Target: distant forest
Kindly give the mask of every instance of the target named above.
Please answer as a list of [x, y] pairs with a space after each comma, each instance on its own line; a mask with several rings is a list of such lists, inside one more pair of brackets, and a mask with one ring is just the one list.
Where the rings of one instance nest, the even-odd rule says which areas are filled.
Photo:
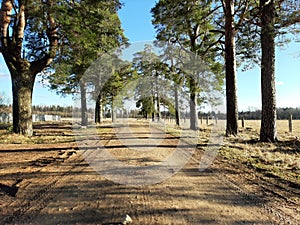
[[[286, 120], [290, 118], [290, 115], [292, 115], [292, 118], [297, 120], [300, 119], [300, 108], [295, 108], [287, 107], [285, 108], [277, 108], [276, 113], [277, 111], [277, 119], [280, 120]], [[260, 120], [261, 118], [261, 110], [256, 110], [252, 111], [243, 111], [239, 112], [239, 119], [241, 119], [243, 118], [247, 120]], [[202, 113], [201, 117], [202, 116], [207, 116], [207, 115], [211, 116], [215, 116], [219, 119], [223, 119], [226, 118], [225, 114], [219, 113], [215, 114], [214, 112], [210, 112], [208, 113]]]
[[[72, 117], [73, 107], [71, 106], [61, 106], [57, 105], [45, 106], [41, 106], [33, 106], [33, 113], [40, 114], [59, 115], [63, 117]], [[291, 114], [293, 119], [300, 119], [300, 108], [292, 108], [277, 108], [277, 119], [282, 120], [288, 120]], [[261, 110], [256, 110], [252, 111], [248, 111], [243, 111], [239, 112], [239, 119], [243, 118], [247, 120], [261, 120]], [[226, 118], [225, 114], [218, 112], [219, 113], [213, 112], [202, 112], [198, 112], [198, 117], [201, 118], [201, 117], [205, 118], [208, 116], [211, 118], [225, 119]], [[0, 105], [0, 113], [11, 113], [11, 105]], [[131, 110], [129, 113], [128, 111], [129, 117], [137, 117], [139, 113], [137, 110]], [[169, 114], [171, 113], [162, 111], [161, 113], [163, 117], [171, 118], [175, 116]], [[88, 113], [93, 114], [94, 109], [88, 109]], [[183, 111], [180, 117], [188, 117]], [[111, 116], [109, 112], [104, 113], [106, 117]], [[122, 115], [118, 114], [118, 118]]]

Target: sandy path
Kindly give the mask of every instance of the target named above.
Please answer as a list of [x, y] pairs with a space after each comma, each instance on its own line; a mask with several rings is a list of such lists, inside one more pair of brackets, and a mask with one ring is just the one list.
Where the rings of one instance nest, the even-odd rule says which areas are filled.
[[[40, 199], [33, 199], [34, 204], [25, 212], [10, 222], [17, 224], [118, 224], [127, 213], [131, 216], [134, 224], [140, 225], [144, 224], [151, 225], [178, 224], [182, 225], [189, 224], [279, 224], [275, 217], [271, 215], [261, 206], [263, 202], [258, 202], [248, 197], [229, 185], [212, 172], [199, 172], [197, 160], [201, 158], [201, 152], [196, 152], [186, 166], [173, 176], [161, 183], [142, 186], [127, 186], [123, 184], [116, 184], [95, 172], [83, 158], [82, 151], [77, 151], [77, 155], [71, 157], [56, 169], [63, 172], [55, 176], [57, 180], [53, 184]], [[139, 123], [134, 125], [129, 132], [122, 127], [116, 129], [116, 136], [101, 142], [107, 147], [109, 152], [124, 163], [138, 167], [152, 164], [156, 165], [174, 152], [178, 143], [177, 139], [169, 135], [163, 135], [158, 131], [153, 134], [147, 125]], [[136, 147], [143, 146], [143, 151], [139, 151]], [[155, 142], [158, 146], [153, 147]]]

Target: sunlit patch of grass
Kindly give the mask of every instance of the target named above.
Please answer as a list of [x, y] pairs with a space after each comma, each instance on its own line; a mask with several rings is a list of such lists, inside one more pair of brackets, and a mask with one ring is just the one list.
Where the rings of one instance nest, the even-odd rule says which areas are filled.
[[[245, 129], [240, 129], [238, 136], [225, 138], [225, 143], [220, 152], [223, 157], [231, 161], [244, 164], [251, 168], [261, 172], [268, 176], [276, 177], [289, 182], [300, 184], [300, 143], [297, 137], [283, 130], [288, 129], [287, 124], [285, 127], [282, 120], [278, 124], [279, 142], [273, 143], [263, 143], [259, 142], [259, 129], [260, 121], [248, 121], [248, 125]], [[300, 124], [298, 121], [296, 121], [299, 126]]]
[[[288, 121], [278, 120], [277, 125], [278, 135], [280, 142], [274, 143], [263, 143], [259, 142], [260, 128], [260, 121], [250, 120], [252, 121], [245, 121], [245, 128], [240, 127], [239, 132], [237, 136], [225, 137], [225, 128], [224, 124], [221, 124], [221, 129], [216, 130], [211, 121], [208, 126], [206, 123], [201, 124], [200, 129], [198, 132], [198, 144], [202, 145], [210, 142], [212, 133], [216, 132], [220, 135], [224, 136], [223, 142], [220, 151], [220, 155], [231, 162], [240, 163], [263, 173], [269, 176], [277, 177], [283, 180], [299, 184], [300, 186], [300, 143], [299, 139], [300, 131], [300, 120], [293, 121], [293, 132], [289, 133]], [[174, 123], [168, 123], [168, 130], [169, 132], [178, 136], [180, 128], [174, 126]]]
[[45, 135], [41, 136], [41, 135], [36, 136], [34, 135], [31, 137], [27, 137], [22, 135], [16, 134], [1, 134], [0, 137], [0, 144], [46, 144], [61, 143], [72, 142], [75, 140], [73, 136], [69, 136], [51, 135]]
[[77, 141], [82, 139], [83, 140], [87, 138], [87, 136], [91, 136], [96, 135], [103, 136], [111, 132], [112, 128], [111, 124], [104, 123], [99, 126], [89, 126], [86, 128], [81, 128], [81, 126], [77, 126], [77, 128], [68, 122], [58, 122], [54, 123], [48, 122], [35, 122], [34, 125], [34, 133], [32, 137], [28, 137], [21, 135], [12, 133], [11, 129], [11, 125], [7, 124], [2, 124], [0, 128], [0, 144], [42, 144], [69, 143]]

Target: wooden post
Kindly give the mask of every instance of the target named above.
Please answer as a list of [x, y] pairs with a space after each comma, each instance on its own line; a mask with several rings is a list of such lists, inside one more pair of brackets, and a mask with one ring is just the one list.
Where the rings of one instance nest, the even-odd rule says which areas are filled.
[[244, 116], [243, 118], [242, 116], [242, 128], [246, 127], [245, 126]]
[[218, 119], [219, 118], [215, 117], [215, 125], [219, 124], [218, 123]]
[[291, 113], [288, 121], [289, 125], [289, 132], [292, 133], [293, 128], [292, 119], [292, 115]]
[[208, 127], [209, 123], [209, 116], [207, 116], [206, 119], [206, 124]]

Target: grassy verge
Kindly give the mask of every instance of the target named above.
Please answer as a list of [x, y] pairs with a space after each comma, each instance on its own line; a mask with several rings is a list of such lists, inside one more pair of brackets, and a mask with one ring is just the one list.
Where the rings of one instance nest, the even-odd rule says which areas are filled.
[[[76, 141], [81, 139], [81, 135], [84, 140], [87, 134], [95, 135], [99, 135], [107, 133], [111, 133], [110, 132], [112, 128], [104, 124], [96, 128], [97, 127], [83, 129], [79, 129], [74, 132], [72, 124], [69, 122], [38, 122], [33, 124], [34, 130], [34, 135], [31, 137], [25, 137], [25, 136], [12, 133], [11, 125], [7, 124], [0, 124], [0, 144], [50, 144], [71, 143]], [[76, 132], [76, 137], [74, 136]], [[97, 129], [95, 132], [95, 128]]]
[[[236, 164], [242, 164], [247, 167], [266, 176], [272, 177], [287, 183], [292, 186], [296, 187], [300, 187], [300, 143], [298, 135], [300, 134], [300, 121], [294, 121], [294, 130], [292, 134], [288, 132], [288, 121], [277, 121], [278, 136], [280, 141], [276, 143], [263, 143], [259, 142], [259, 133], [260, 121], [246, 121], [246, 125], [245, 128], [240, 128], [238, 136], [234, 137], [224, 137], [219, 153], [219, 156], [231, 163]], [[210, 142], [211, 132], [215, 132], [214, 127], [211, 123], [207, 126], [206, 125], [201, 125], [201, 129], [198, 133], [198, 142], [199, 146], [202, 146], [209, 142]], [[180, 128], [174, 126], [174, 124], [167, 123], [166, 131], [175, 136], [180, 136], [181, 132]], [[220, 135], [223, 133], [218, 131]]]
[[[234, 137], [226, 138], [223, 146], [220, 151], [220, 155], [234, 163], [241, 163], [267, 176], [277, 178], [284, 182], [286, 181], [300, 187], [300, 142], [296, 139], [282, 139], [282, 141], [275, 143], [261, 143], [258, 141], [259, 133], [255, 135], [247, 130], [241, 130], [239, 137]], [[255, 139], [252, 139], [254, 135]]]

